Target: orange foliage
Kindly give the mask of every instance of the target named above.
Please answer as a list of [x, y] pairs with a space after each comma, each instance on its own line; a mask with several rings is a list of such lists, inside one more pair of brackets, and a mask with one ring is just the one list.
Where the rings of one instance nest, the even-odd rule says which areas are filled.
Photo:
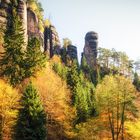
[[52, 59], [51, 58], [50, 63], [62, 63], [60, 56], [56, 55], [54, 55]]
[[[36, 77], [32, 79], [33, 83], [36, 87], [38, 89], [43, 101], [45, 108], [46, 111], [48, 115], [48, 132], [52, 140], [53, 139], [58, 139], [56, 138], [51, 137], [51, 133], [52, 135], [56, 134], [59, 137], [73, 137], [74, 135], [72, 131], [72, 121], [75, 116], [75, 109], [70, 105], [71, 103], [70, 97], [71, 95], [70, 90], [67, 88], [66, 83], [65, 81], [61, 81], [63, 80], [57, 75], [55, 73], [51, 68], [48, 63], [47, 67], [43, 72], [38, 74]], [[54, 131], [56, 132], [51, 132]]]

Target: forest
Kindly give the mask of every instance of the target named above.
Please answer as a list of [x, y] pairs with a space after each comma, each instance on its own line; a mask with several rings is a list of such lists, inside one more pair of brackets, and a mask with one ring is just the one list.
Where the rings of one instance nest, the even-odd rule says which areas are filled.
[[[28, 11], [32, 11], [36, 16], [38, 18], [37, 27], [40, 33], [44, 33], [44, 39], [48, 41], [49, 39], [49, 46], [48, 42], [42, 45], [42, 41], [38, 35], [28, 34], [25, 40], [25, 31], [22, 20], [20, 16], [18, 8], [22, 0], [12, 0], [8, 3], [4, 0], [0, 4], [0, 15], [6, 15], [7, 20], [6, 24], [0, 25], [0, 140], [140, 140], [140, 116], [139, 112], [140, 102], [140, 77], [136, 70], [140, 64], [130, 59], [125, 52], [117, 51], [114, 49], [109, 49], [97, 47], [96, 40], [98, 39], [95, 32], [87, 32], [87, 41], [89, 41], [89, 47], [93, 45], [94, 49], [91, 49], [89, 55], [86, 54], [87, 49], [85, 46], [85, 50], [82, 54], [81, 61], [78, 63], [76, 48], [70, 39], [65, 38], [62, 45], [58, 39], [55, 29], [50, 21], [43, 18], [43, 10], [41, 4], [36, 0], [27, 0]], [[9, 13], [2, 10], [6, 7], [6, 3], [8, 6]], [[42, 46], [44, 47], [42, 51]]]

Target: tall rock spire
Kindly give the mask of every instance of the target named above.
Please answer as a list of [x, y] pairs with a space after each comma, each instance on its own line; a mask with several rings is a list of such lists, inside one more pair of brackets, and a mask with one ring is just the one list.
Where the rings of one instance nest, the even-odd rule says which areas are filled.
[[87, 33], [85, 37], [85, 43], [83, 55], [85, 56], [87, 62], [90, 67], [95, 69], [97, 64], [97, 53], [98, 39], [98, 34], [95, 32], [91, 31]]

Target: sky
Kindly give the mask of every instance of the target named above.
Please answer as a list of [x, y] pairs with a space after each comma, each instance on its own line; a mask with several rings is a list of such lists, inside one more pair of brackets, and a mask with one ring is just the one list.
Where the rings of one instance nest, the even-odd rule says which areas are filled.
[[99, 37], [98, 42], [98, 47], [108, 48], [109, 49], [114, 48], [118, 51], [122, 51], [126, 52], [129, 57], [134, 60], [140, 58], [140, 0], [39, 0], [42, 4], [44, 11], [44, 18], [49, 18], [54, 26], [55, 26], [60, 38], [62, 43], [63, 38], [68, 38], [72, 41], [73, 45], [76, 45], [78, 49], [78, 56], [80, 57], [83, 50], [84, 44], [85, 43], [84, 39], [85, 35], [88, 31], [93, 31], [97, 32]]

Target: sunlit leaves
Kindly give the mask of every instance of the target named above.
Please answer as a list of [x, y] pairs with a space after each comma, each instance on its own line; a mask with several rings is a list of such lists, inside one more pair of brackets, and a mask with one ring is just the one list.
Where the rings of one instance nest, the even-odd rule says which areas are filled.
[[10, 139], [12, 134], [14, 133], [12, 128], [15, 124], [16, 118], [17, 120], [18, 109], [17, 109], [19, 106], [19, 101], [18, 103], [20, 96], [16, 90], [14, 89], [9, 85], [4, 82], [5, 81], [0, 80], [0, 139]]

